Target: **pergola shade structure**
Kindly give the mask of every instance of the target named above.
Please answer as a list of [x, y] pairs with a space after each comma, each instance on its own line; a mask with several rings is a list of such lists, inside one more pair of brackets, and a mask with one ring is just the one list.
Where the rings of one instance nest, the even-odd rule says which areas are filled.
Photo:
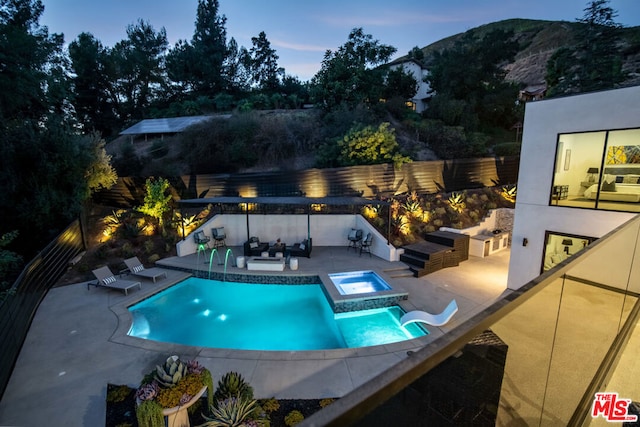
[[[312, 205], [343, 206], [365, 206], [370, 205], [389, 206], [390, 202], [359, 197], [297, 197], [293, 196], [277, 197], [245, 197], [223, 196], [215, 197], [179, 200], [178, 204], [182, 206], [229, 205], [244, 205], [244, 210], [246, 214], [247, 240], [251, 235], [249, 224], [249, 205], [297, 205], [305, 208], [307, 215], [307, 238], [310, 238], [310, 216], [313, 210]], [[387, 240], [389, 240], [390, 235], [390, 226], [391, 220], [388, 221]]]

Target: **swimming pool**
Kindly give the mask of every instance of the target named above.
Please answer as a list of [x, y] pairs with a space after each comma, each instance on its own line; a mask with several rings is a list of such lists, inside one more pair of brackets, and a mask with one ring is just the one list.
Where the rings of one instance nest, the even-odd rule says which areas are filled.
[[401, 326], [399, 320], [404, 312], [399, 306], [337, 314], [333, 313], [319, 284], [309, 285], [273, 285], [225, 282], [195, 278], [190, 278], [128, 308], [133, 320], [128, 335], [150, 340], [205, 347], [253, 350], [315, 350], [359, 347], [386, 344], [423, 336], [428, 333], [418, 325]]
[[391, 286], [384, 281], [376, 272], [368, 270], [370, 271], [357, 271], [328, 274], [329, 277], [336, 287], [341, 295], [351, 295], [384, 291], [391, 290]]

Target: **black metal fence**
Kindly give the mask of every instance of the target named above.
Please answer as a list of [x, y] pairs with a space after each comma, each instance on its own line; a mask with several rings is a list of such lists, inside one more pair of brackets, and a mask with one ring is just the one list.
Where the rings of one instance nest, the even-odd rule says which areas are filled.
[[0, 399], [3, 394], [10, 378], [12, 371], [36, 311], [47, 292], [57, 282], [67, 269], [71, 261], [85, 249], [80, 221], [76, 220], [71, 224], [27, 265], [13, 285], [9, 294], [5, 300], [0, 303], [0, 367]]
[[[349, 167], [261, 173], [195, 175], [170, 178], [175, 199], [223, 196], [257, 197], [262, 196], [301, 196], [316, 197], [339, 196], [358, 196], [374, 198], [388, 197], [394, 194], [415, 191], [420, 194], [457, 191], [465, 189], [517, 183], [519, 156], [507, 157], [413, 162], [396, 169], [390, 164], [385, 164]], [[145, 195], [144, 178], [125, 177], [120, 179], [114, 188], [98, 192], [93, 198], [99, 203], [110, 206], [130, 207], [142, 204]]]

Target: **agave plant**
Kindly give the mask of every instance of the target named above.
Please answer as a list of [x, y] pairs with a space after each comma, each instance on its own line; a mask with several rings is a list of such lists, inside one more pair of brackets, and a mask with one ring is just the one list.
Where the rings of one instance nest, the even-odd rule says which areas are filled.
[[219, 380], [217, 389], [214, 395], [214, 399], [217, 401], [222, 401], [226, 399], [234, 397], [243, 398], [249, 400], [253, 399], [253, 389], [243, 378], [238, 372], [230, 372], [226, 374]]
[[508, 186], [503, 186], [502, 189], [501, 194], [503, 198], [509, 201], [514, 202], [516, 198], [517, 192], [517, 187], [514, 185], [506, 185]]
[[216, 405], [212, 405], [210, 409], [212, 416], [210, 417], [203, 414], [206, 422], [200, 425], [204, 427], [238, 427], [246, 425], [249, 417], [256, 408], [257, 404], [256, 400], [235, 397], [230, 398], [218, 401]]
[[164, 366], [156, 365], [155, 378], [159, 385], [168, 388], [174, 387], [187, 373], [187, 365], [181, 361], [177, 356], [170, 356], [165, 362]]
[[448, 201], [452, 209], [457, 212], [461, 212], [466, 206], [464, 200], [464, 196], [462, 193], [458, 193], [454, 192], [449, 198]]

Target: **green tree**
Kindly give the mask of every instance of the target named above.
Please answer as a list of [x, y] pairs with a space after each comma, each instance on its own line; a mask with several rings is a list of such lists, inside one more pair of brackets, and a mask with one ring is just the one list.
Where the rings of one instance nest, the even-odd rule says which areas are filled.
[[414, 77], [413, 74], [406, 71], [401, 67], [395, 69], [389, 70], [386, 77], [383, 93], [382, 94], [385, 99], [390, 99], [394, 97], [400, 97], [406, 100], [411, 99], [416, 94], [418, 87], [418, 83]]
[[622, 70], [622, 54], [617, 46], [621, 36], [621, 25], [615, 22], [617, 12], [608, 5], [610, 0], [595, 0], [590, 2], [584, 10], [584, 17], [576, 20], [581, 24], [578, 28], [577, 41], [575, 46], [561, 48], [555, 52], [547, 63], [546, 76], [548, 88], [547, 96], [552, 97], [558, 95], [593, 91], [613, 88], [627, 78]]
[[92, 193], [101, 189], [108, 189], [112, 187], [116, 184], [118, 177], [116, 172], [111, 163], [112, 156], [108, 154], [105, 149], [105, 141], [100, 138], [98, 134], [94, 133], [86, 137], [88, 140], [88, 144], [93, 150], [93, 155], [90, 160], [89, 164], [85, 173], [88, 192]]
[[424, 58], [424, 53], [422, 49], [421, 50], [418, 46], [414, 46], [408, 53], [408, 57], [415, 60], [419, 62], [423, 60]]
[[164, 220], [171, 208], [170, 205], [172, 198], [171, 194], [166, 194], [170, 186], [169, 181], [163, 178], [154, 179], [150, 178], [146, 180], [145, 186], [146, 192], [143, 205], [137, 208], [137, 210], [157, 220], [159, 226], [162, 227], [164, 224]]
[[251, 78], [251, 56], [245, 47], [239, 47], [235, 39], [232, 37], [229, 42], [227, 48], [227, 56], [225, 60], [224, 67], [227, 79], [226, 83], [228, 92], [238, 95], [246, 93], [249, 90]]
[[455, 126], [463, 125], [469, 131], [476, 131], [478, 125], [509, 127], [517, 120], [518, 111], [515, 105], [518, 88], [514, 85], [504, 81], [505, 72], [501, 64], [513, 61], [518, 49], [518, 43], [513, 40], [513, 31], [494, 30], [481, 38], [477, 37], [473, 31], [469, 31], [449, 49], [442, 52], [436, 52], [427, 80], [434, 95], [432, 99], [435, 108], [427, 109], [427, 117], [442, 120], [448, 125]]
[[115, 78], [113, 66], [108, 49], [90, 33], [83, 32], [74, 41], [69, 44], [69, 54], [74, 72], [73, 83], [74, 93], [73, 104], [78, 118], [86, 134], [96, 130], [106, 137], [112, 136], [117, 126], [117, 97], [114, 93], [112, 83]]
[[25, 118], [38, 120], [50, 112], [50, 104], [47, 81], [52, 77], [52, 66], [57, 58], [61, 57], [63, 40], [62, 35], [48, 33], [48, 28], [39, 26], [39, 19], [44, 10], [41, 0], [0, 0], [0, 126], [11, 126], [10, 121], [16, 120], [19, 126]]
[[313, 77], [311, 82], [312, 96], [319, 105], [328, 110], [332, 110], [343, 104], [354, 106], [363, 103], [376, 103], [380, 99], [385, 75], [385, 69], [376, 66], [386, 63], [396, 51], [394, 47], [382, 44], [369, 34], [365, 34], [362, 28], [355, 28], [349, 34], [348, 41], [335, 52], [327, 50], [324, 56], [320, 71]]
[[168, 53], [166, 60], [170, 79], [184, 90], [193, 93], [193, 97], [203, 96], [211, 98], [229, 88], [228, 71], [234, 71], [226, 68], [229, 64], [227, 60], [229, 53], [227, 44], [226, 17], [219, 14], [219, 0], [198, 0], [194, 34], [190, 43], [181, 39]]
[[5, 248], [18, 236], [18, 232], [16, 230], [3, 234], [0, 238], [0, 303], [5, 298], [13, 280], [18, 276], [22, 263], [22, 257], [18, 254]]
[[268, 40], [264, 31], [261, 31], [257, 37], [252, 37], [252, 47], [249, 52], [251, 56], [251, 70], [253, 82], [261, 89], [265, 91], [272, 92], [278, 90], [280, 85], [279, 76], [284, 73], [284, 69], [278, 67], [278, 56]]
[[121, 104], [121, 119], [140, 119], [146, 116], [149, 106], [157, 97], [160, 88], [166, 84], [166, 76], [164, 64], [165, 53], [168, 47], [168, 43], [164, 26], [157, 33], [150, 23], [139, 19], [136, 24], [127, 26], [127, 39], [117, 43], [111, 51], [111, 56], [116, 68], [117, 77], [116, 90], [119, 99], [123, 100]]
[[198, 0], [196, 26], [192, 44], [196, 55], [193, 67], [194, 73], [199, 82], [197, 90], [203, 94], [212, 96], [226, 88], [225, 75], [223, 66], [227, 53], [226, 30], [226, 16], [219, 14], [219, 0]]
[[359, 128], [360, 127], [353, 128], [339, 141], [338, 146], [340, 149], [340, 160], [343, 165], [358, 165], [388, 163], [393, 163], [395, 167], [399, 167], [404, 163], [410, 162], [410, 159], [400, 153], [400, 148], [395, 136], [395, 129], [389, 128], [390, 124], [386, 122], [381, 124], [377, 128], [370, 126]]

